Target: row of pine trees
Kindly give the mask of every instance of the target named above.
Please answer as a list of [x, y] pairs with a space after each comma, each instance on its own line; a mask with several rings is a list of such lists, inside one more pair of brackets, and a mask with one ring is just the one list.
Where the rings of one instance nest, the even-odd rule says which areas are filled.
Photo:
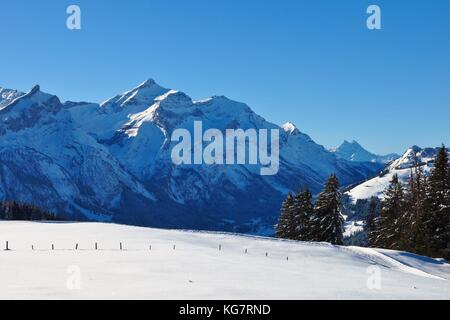
[[[380, 206], [378, 200], [372, 199], [369, 210], [365, 228], [368, 235], [368, 246], [407, 251], [433, 257], [443, 257], [450, 260], [450, 172], [448, 154], [444, 145], [439, 151], [433, 168], [429, 176], [425, 175], [422, 164], [417, 161], [411, 172], [410, 181], [406, 189], [395, 175], [385, 192]], [[280, 238], [302, 241], [312, 241], [327, 242], [339, 245], [343, 244], [344, 221], [341, 211], [341, 195], [337, 177], [333, 174], [329, 179], [314, 206], [311, 193], [307, 188], [296, 195], [289, 194], [282, 206], [280, 217], [276, 229], [276, 236]]]
[[341, 195], [339, 183], [337, 176], [334, 173], [328, 180], [323, 191], [320, 194], [314, 206], [311, 193], [307, 188], [296, 195], [289, 194], [282, 206], [279, 222], [276, 226], [276, 236], [279, 238], [302, 241], [309, 241], [328, 242], [339, 245], [343, 245], [343, 228], [344, 220], [340, 210], [341, 204]]
[[41, 209], [31, 204], [19, 203], [15, 201], [5, 201], [0, 203], [0, 220], [6, 220], [29, 221], [60, 221], [63, 219], [47, 211]]
[[416, 159], [416, 164], [412, 170], [408, 185], [404, 187], [399, 180], [395, 175], [384, 194], [380, 209], [373, 198], [369, 206], [369, 211], [366, 226], [366, 231], [368, 235], [368, 246], [406, 251], [433, 257], [443, 257], [450, 261], [450, 169], [447, 149], [443, 146], [439, 151], [430, 175], [426, 176], [420, 163]]

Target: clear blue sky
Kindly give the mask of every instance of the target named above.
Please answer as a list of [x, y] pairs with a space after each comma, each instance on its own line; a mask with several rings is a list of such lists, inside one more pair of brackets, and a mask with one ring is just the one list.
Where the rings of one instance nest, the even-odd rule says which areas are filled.
[[[345, 139], [355, 139], [370, 150], [380, 153], [401, 152], [410, 145], [435, 146], [443, 142], [450, 145], [450, 0], [383, 1], [347, 0], [264, 0], [85, 0], [81, 1], [49, 0], [38, 1], [20, 0], [0, 0], [0, 86], [27, 90], [38, 82], [44, 91], [59, 95], [64, 100], [102, 101], [149, 78], [153, 78], [162, 85], [184, 91], [195, 99], [220, 94], [245, 102], [267, 119], [278, 124], [291, 121], [326, 147], [336, 146]], [[366, 10], [369, 4], [378, 4], [382, 10], [383, 31], [369, 31], [366, 27]], [[66, 9], [69, 4], [78, 4], [82, 10], [82, 31], [66, 30]]]

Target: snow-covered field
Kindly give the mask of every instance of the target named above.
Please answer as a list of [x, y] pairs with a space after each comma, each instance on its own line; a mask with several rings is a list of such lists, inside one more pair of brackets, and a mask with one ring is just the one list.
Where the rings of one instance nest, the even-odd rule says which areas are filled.
[[[161, 230], [95, 223], [51, 223], [0, 222], [0, 243], [2, 248], [7, 240], [12, 251], [0, 251], [0, 299], [243, 299], [450, 299], [450, 265], [441, 261], [400, 252], [352, 247], [337, 247], [326, 244], [293, 242], [225, 234]], [[77, 242], [80, 250], [74, 250]], [[123, 252], [118, 248], [123, 243]]]

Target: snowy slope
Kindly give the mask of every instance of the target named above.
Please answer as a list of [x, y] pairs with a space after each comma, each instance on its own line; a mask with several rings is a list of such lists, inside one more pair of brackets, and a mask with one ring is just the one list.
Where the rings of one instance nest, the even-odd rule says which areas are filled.
[[[8, 240], [11, 251], [0, 251], [0, 299], [245, 299], [450, 299], [450, 265], [441, 261], [401, 252], [353, 247], [340, 247], [317, 243], [301, 243], [238, 235], [150, 229], [107, 224], [55, 224], [12, 222], [0, 222], [0, 243]], [[381, 288], [370, 290], [367, 284], [373, 271], [380, 272]], [[73, 290], [74, 278], [79, 270], [81, 290]], [[123, 243], [124, 252], [119, 250], [119, 242]], [[94, 242], [98, 242], [99, 250], [94, 250]], [[75, 243], [79, 243], [79, 251], [74, 251]], [[53, 243], [56, 250], [50, 250]]]
[[[367, 179], [383, 167], [377, 163], [348, 161], [337, 157], [291, 124], [282, 128], [265, 120], [254, 112], [246, 104], [234, 101], [223, 96], [216, 96], [196, 102], [183, 92], [164, 88], [151, 79], [139, 85], [102, 103], [70, 102], [61, 103], [57, 96], [45, 93], [37, 85], [26, 95], [6, 93], [0, 113], [0, 199], [13, 199], [34, 203], [46, 209], [80, 219], [107, 221], [146, 226], [230, 231], [263, 234], [271, 234], [281, 203], [287, 192], [307, 186], [316, 194], [331, 173], [336, 173], [344, 186]], [[228, 165], [224, 166], [192, 165], [174, 166], [170, 154], [174, 145], [170, 140], [173, 131], [181, 127], [192, 132], [194, 121], [202, 121], [204, 130], [214, 128], [223, 131], [227, 129], [280, 129], [280, 170], [276, 176], [260, 176], [261, 165]]]
[[416, 155], [420, 166], [423, 168], [425, 174], [429, 174], [433, 166], [434, 160], [438, 152], [438, 148], [422, 148], [415, 146], [410, 148], [398, 159], [389, 164], [382, 174], [355, 187], [347, 192], [354, 204], [358, 199], [368, 199], [372, 197], [383, 197], [383, 193], [396, 173], [399, 177], [400, 181], [405, 185], [407, 184], [411, 174], [411, 171], [414, 167], [414, 155]]
[[344, 141], [338, 148], [330, 150], [333, 152], [340, 158], [350, 161], [361, 162], [374, 162], [378, 163], [387, 164], [401, 157], [397, 154], [377, 155], [370, 152], [365, 149], [356, 141]]

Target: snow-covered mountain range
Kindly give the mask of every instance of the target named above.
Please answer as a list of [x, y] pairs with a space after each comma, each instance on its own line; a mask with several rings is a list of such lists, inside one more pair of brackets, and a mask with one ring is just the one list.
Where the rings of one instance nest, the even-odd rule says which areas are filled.
[[[324, 148], [290, 123], [280, 127], [267, 121], [252, 111], [247, 105], [219, 96], [195, 102], [185, 93], [164, 88], [150, 79], [135, 88], [112, 98], [101, 104], [80, 102], [61, 102], [57, 96], [42, 92], [38, 85], [26, 94], [16, 90], [0, 89], [0, 199], [10, 199], [33, 203], [47, 209], [64, 214], [70, 219], [86, 219], [158, 227], [188, 228], [270, 234], [281, 203], [287, 192], [307, 186], [317, 193], [330, 173], [336, 173], [344, 186], [365, 180], [380, 171], [384, 165], [371, 161], [349, 161]], [[178, 128], [193, 130], [194, 121], [202, 120], [205, 131], [210, 128], [224, 129], [280, 129], [280, 170], [276, 176], [261, 176], [257, 165], [191, 165], [175, 166], [171, 160], [171, 133]]]
[[345, 141], [337, 148], [329, 150], [335, 153], [338, 158], [344, 159], [349, 161], [364, 162], [374, 162], [378, 163], [387, 164], [401, 157], [399, 155], [394, 153], [386, 155], [377, 155], [370, 152], [365, 149], [356, 141]]
[[425, 174], [428, 175], [433, 167], [435, 159], [439, 150], [438, 148], [421, 148], [417, 146], [412, 146], [399, 158], [389, 164], [381, 174], [353, 188], [346, 193], [350, 198], [353, 203], [355, 203], [359, 200], [368, 199], [372, 197], [377, 197], [382, 198], [384, 190], [386, 189], [395, 174], [397, 174], [401, 182], [406, 186], [410, 178], [412, 171], [417, 164], [422, 167]]

